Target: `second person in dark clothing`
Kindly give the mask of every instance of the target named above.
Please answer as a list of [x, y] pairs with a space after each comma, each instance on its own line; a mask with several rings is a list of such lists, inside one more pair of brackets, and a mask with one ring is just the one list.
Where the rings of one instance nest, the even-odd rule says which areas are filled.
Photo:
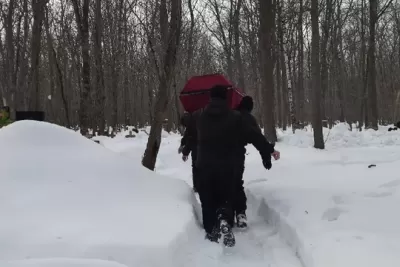
[[[242, 229], [247, 227], [247, 218], [246, 214], [247, 206], [247, 199], [244, 188], [244, 184], [243, 177], [245, 166], [245, 158], [246, 150], [245, 146], [250, 143], [245, 141], [242, 145], [238, 153], [238, 161], [237, 184], [237, 188], [236, 197], [234, 203], [234, 211], [235, 211], [237, 227]], [[259, 126], [255, 118], [251, 113], [253, 109], [254, 105], [253, 98], [250, 96], [244, 96], [236, 109], [241, 113], [243, 119], [256, 131], [262, 134], [261, 128]], [[272, 156], [276, 159], [279, 159], [279, 152], [275, 150], [272, 152]], [[272, 149], [275, 146], [271, 144]]]
[[[240, 228], [247, 228], [247, 218], [246, 214], [247, 206], [247, 198], [244, 190], [244, 186], [243, 176], [245, 165], [246, 142], [245, 142], [240, 145], [244, 146], [238, 152], [238, 170], [236, 179], [237, 187], [237, 191], [234, 203], [234, 211], [235, 211], [237, 227]], [[244, 96], [239, 105], [236, 109], [240, 112], [244, 120], [254, 128], [254, 130], [258, 130], [261, 131], [255, 119], [251, 114], [254, 105], [253, 100], [250, 96]]]
[[221, 232], [224, 236], [224, 244], [227, 246], [235, 246], [235, 238], [232, 231], [231, 219], [233, 216], [233, 205], [237, 191], [238, 163], [237, 155], [243, 148], [243, 142], [252, 143], [261, 154], [265, 168], [271, 169], [271, 154], [274, 150], [258, 129], [246, 122], [238, 111], [230, 109], [227, 100], [227, 88], [222, 86], [215, 86], [211, 91], [211, 100], [208, 106], [202, 111], [197, 113], [195, 118], [197, 129], [198, 152], [196, 166], [198, 167], [200, 175], [199, 182], [199, 194], [202, 207], [203, 219], [203, 223], [206, 233], [206, 238], [212, 241], [217, 241], [221, 236]]

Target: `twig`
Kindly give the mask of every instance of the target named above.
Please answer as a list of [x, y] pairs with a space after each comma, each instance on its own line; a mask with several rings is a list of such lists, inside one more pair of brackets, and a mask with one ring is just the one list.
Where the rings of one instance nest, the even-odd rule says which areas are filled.
[[325, 140], [324, 139], [324, 143], [325, 145], [329, 137], [330, 133], [332, 129], [329, 129], [328, 133]]

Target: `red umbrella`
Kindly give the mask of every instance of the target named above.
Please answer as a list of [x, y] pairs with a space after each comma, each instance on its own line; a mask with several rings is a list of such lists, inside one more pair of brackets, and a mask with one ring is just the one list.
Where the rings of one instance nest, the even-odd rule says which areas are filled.
[[189, 79], [185, 85], [180, 95], [180, 100], [185, 110], [186, 111], [191, 113], [201, 108], [203, 108], [209, 103], [210, 99], [209, 93], [211, 88], [216, 85], [222, 85], [228, 87], [228, 100], [231, 108], [236, 108], [239, 103], [244, 95], [241, 89], [234, 87], [232, 83], [221, 74], [208, 74], [210, 75], [195, 76]]

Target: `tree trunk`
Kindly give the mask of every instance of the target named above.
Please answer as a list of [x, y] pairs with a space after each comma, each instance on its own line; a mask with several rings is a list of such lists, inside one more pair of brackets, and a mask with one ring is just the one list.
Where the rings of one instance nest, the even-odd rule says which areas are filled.
[[7, 59], [3, 61], [5, 61], [5, 73], [7, 82], [7, 86], [4, 91], [3, 89], [2, 96], [5, 100], [9, 103], [11, 99], [10, 96], [14, 91], [16, 86], [13, 80], [14, 68], [15, 68], [14, 64], [15, 60], [14, 37], [13, 28], [15, 4], [15, 0], [10, 0], [9, 2], [5, 26], [6, 24], [6, 45]]
[[80, 93], [79, 125], [81, 134], [87, 136], [90, 124], [90, 116], [89, 112], [91, 104], [90, 97], [91, 86], [90, 85], [90, 74], [89, 35], [89, 0], [83, 0], [82, 12], [79, 5], [80, 1], [76, 0], [71, 0], [74, 6], [75, 16], [79, 34], [80, 36], [81, 53], [82, 61], [82, 72], [81, 76], [82, 82], [82, 87]]
[[[50, 28], [48, 19], [48, 15], [45, 21], [45, 25], [48, 42], [49, 50], [49, 56], [53, 59], [49, 62], [53, 62], [54, 66], [56, 70], [55, 75], [57, 78], [58, 85], [64, 109], [65, 115], [65, 124], [68, 128], [72, 126], [72, 125], [69, 114], [69, 107], [67, 101], [64, 85], [63, 76], [61, 69], [61, 68], [58, 61], [56, 52], [54, 48], [53, 39], [50, 33]], [[52, 64], [49, 68], [53, 68]]]
[[297, 118], [302, 126], [305, 120], [305, 111], [304, 107], [305, 101], [304, 78], [304, 39], [303, 34], [304, 36], [303, 25], [303, 15], [304, 11], [303, 0], [299, 0], [299, 4], [300, 6], [298, 22], [297, 28], [298, 46], [298, 76], [296, 96], [296, 112]]
[[240, 37], [240, 12], [243, 1], [244, 0], [238, 0], [237, 5], [235, 9], [233, 21], [234, 34], [235, 46], [235, 61], [238, 74], [238, 86], [245, 91], [245, 84], [244, 69], [243, 65], [241, 52]]
[[95, 68], [96, 68], [95, 75], [96, 100], [96, 113], [95, 117], [98, 122], [97, 125], [99, 128], [99, 134], [103, 134], [106, 129], [105, 122], [105, 90], [104, 81], [102, 49], [103, 22], [102, 18], [101, 7], [101, 0], [96, 0], [95, 14], [94, 37], [94, 46]]
[[318, 0], [311, 0], [311, 16], [312, 38], [312, 49], [311, 54], [312, 60], [312, 78], [313, 102], [313, 118], [314, 142], [314, 147], [320, 149], [324, 149], [323, 131], [322, 127], [321, 112], [321, 99], [320, 76], [319, 48], [320, 36], [319, 38], [318, 7]]
[[370, 127], [375, 130], [378, 130], [378, 116], [377, 97], [376, 74], [376, 54], [375, 56], [376, 46], [375, 38], [376, 24], [378, 19], [377, 8], [378, 5], [377, 0], [370, 0], [370, 16], [369, 31], [370, 33], [368, 41], [368, 55], [367, 53], [368, 60], [367, 64], [368, 72], [368, 109], [370, 112]]
[[190, 30], [188, 38], [188, 49], [187, 53], [188, 53], [187, 57], [186, 66], [186, 73], [185, 77], [186, 81], [191, 73], [191, 71], [193, 58], [194, 50], [193, 52], [194, 42], [193, 40], [194, 36], [195, 20], [194, 11], [192, 3], [192, 0], [188, 0], [188, 4], [190, 15]]
[[288, 118], [289, 105], [288, 100], [288, 82], [286, 64], [285, 57], [284, 40], [282, 17], [282, 11], [284, 3], [283, 0], [279, 0], [278, 5], [278, 35], [280, 51], [280, 59], [279, 57], [282, 74], [282, 108], [281, 112], [282, 114], [282, 118], [281, 116], [283, 130], [286, 130], [287, 126]]
[[[333, 5], [332, 0], [326, 0], [326, 4], [325, 17], [323, 24], [321, 50], [321, 115], [322, 119], [326, 119], [325, 104], [326, 106], [326, 98], [325, 96], [327, 91], [329, 90], [328, 85], [328, 70], [327, 49], [329, 36], [330, 34], [331, 20], [332, 12], [333, 14], [332, 5]], [[330, 98], [329, 101], [333, 101]]]
[[[161, 26], [161, 38], [166, 41], [162, 43], [166, 44], [163, 48], [164, 52], [163, 69], [159, 71], [159, 89], [156, 98], [154, 117], [151, 123], [151, 128], [145, 152], [142, 161], [143, 166], [151, 170], [154, 170], [158, 153], [161, 143], [161, 137], [163, 118], [169, 103], [169, 93], [171, 90], [175, 68], [178, 50], [180, 42], [182, 13], [181, 15], [182, 7], [182, 0], [171, 0], [171, 17], [169, 25], [169, 29], [164, 29]], [[161, 0], [160, 9], [160, 23], [168, 20], [166, 0]]]
[[31, 53], [31, 62], [29, 84], [30, 99], [29, 104], [30, 102], [29, 109], [40, 111], [40, 88], [39, 71], [40, 61], [41, 41], [42, 23], [44, 19], [44, 10], [46, 3], [47, 5], [48, 0], [32, 0], [33, 19], [34, 18], [32, 30]]
[[365, 0], [361, 0], [361, 13], [362, 11], [361, 18], [361, 44], [360, 63], [359, 72], [360, 78], [359, 76], [360, 88], [360, 99], [361, 105], [359, 125], [361, 131], [364, 120], [365, 125], [369, 124], [368, 112], [367, 101], [368, 97], [367, 82], [367, 76], [365, 60], [366, 51], [365, 36]]
[[280, 128], [283, 128], [282, 107], [282, 75], [281, 68], [280, 55], [279, 42], [278, 38], [274, 38], [276, 39], [275, 44], [275, 48], [274, 50], [276, 55], [274, 58], [276, 69], [276, 100], [277, 98], [276, 120]]
[[265, 126], [264, 133], [270, 142], [276, 142], [277, 138], [275, 126], [274, 105], [275, 100], [274, 93], [273, 61], [272, 60], [272, 40], [274, 24], [273, 13], [273, 7], [272, 0], [259, 0], [260, 12], [260, 30], [261, 38], [260, 42], [261, 48], [261, 57], [262, 61], [261, 65], [263, 92], [263, 108], [264, 128]]

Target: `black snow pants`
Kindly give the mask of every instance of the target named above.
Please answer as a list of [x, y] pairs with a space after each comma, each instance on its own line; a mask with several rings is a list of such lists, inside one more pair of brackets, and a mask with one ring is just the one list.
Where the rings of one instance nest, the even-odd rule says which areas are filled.
[[234, 202], [234, 211], [236, 215], [240, 214], [244, 214], [246, 213], [247, 205], [247, 198], [244, 189], [244, 182], [243, 178], [244, 168], [244, 162], [238, 165], [238, 170], [237, 170], [235, 179], [237, 179], [236, 182], [236, 192]]
[[232, 178], [235, 174], [233, 169], [228, 167], [220, 168], [222, 167], [216, 167], [209, 166], [200, 168], [199, 193], [202, 208], [203, 224], [204, 228], [207, 233], [212, 233], [213, 227], [219, 227], [220, 220], [225, 220], [230, 224], [233, 217], [233, 204], [237, 186]]

